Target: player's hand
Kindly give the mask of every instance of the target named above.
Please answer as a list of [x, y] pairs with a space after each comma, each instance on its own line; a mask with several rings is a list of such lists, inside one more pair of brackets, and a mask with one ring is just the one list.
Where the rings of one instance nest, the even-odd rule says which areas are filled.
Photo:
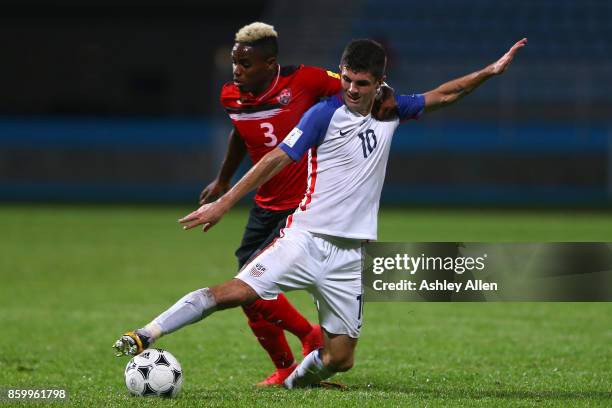
[[372, 109], [372, 113], [375, 119], [382, 121], [392, 120], [398, 116], [398, 112], [397, 105], [393, 88], [385, 85], [381, 86], [380, 95], [376, 98]]
[[201, 191], [199, 198], [199, 204], [202, 205], [217, 199], [228, 191], [230, 187], [229, 183], [221, 182], [218, 178], [213, 181]]
[[514, 44], [507, 53], [503, 55], [500, 59], [491, 65], [492, 73], [496, 75], [503, 73], [507, 68], [513, 59], [514, 55], [522, 48], [527, 44], [527, 38], [523, 38], [523, 39]]
[[206, 232], [216, 224], [219, 222], [227, 210], [219, 201], [216, 201], [211, 203], [205, 204], [196, 210], [184, 217], [178, 220], [179, 223], [183, 225], [183, 230], [188, 230], [200, 225], [203, 225], [202, 231]]

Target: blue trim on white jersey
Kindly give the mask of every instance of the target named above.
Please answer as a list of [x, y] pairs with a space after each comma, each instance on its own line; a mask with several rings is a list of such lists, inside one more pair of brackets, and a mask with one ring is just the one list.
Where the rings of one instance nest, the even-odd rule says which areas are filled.
[[423, 94], [414, 94], [410, 95], [400, 95], [396, 96], [396, 101], [398, 108], [399, 117], [401, 121], [404, 121], [412, 119], [418, 119], [424, 111], [425, 105], [425, 98]]
[[288, 134], [287, 138], [278, 146], [294, 161], [299, 161], [310, 148], [317, 146], [323, 141], [333, 115], [336, 110], [343, 105], [341, 92], [312, 106], [303, 116], [294, 130]]

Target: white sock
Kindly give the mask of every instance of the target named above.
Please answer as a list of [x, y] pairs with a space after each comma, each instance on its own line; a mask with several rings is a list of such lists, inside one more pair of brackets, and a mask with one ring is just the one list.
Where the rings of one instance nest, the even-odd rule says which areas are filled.
[[141, 332], [147, 336], [150, 340], [150, 346], [156, 340], [162, 336], [162, 330], [160, 326], [154, 321], [152, 321], [143, 328], [138, 331]]
[[334, 373], [325, 367], [322, 362], [320, 353], [321, 349], [313, 351], [304, 358], [304, 359], [285, 381], [284, 386], [289, 389], [295, 388], [306, 387], [317, 384], [322, 381], [331, 377]]
[[144, 327], [142, 331], [151, 338], [151, 343], [163, 335], [173, 332], [185, 326], [199, 321], [211, 314], [216, 310], [216, 302], [209, 288], [204, 288], [191, 292], [186, 295]]

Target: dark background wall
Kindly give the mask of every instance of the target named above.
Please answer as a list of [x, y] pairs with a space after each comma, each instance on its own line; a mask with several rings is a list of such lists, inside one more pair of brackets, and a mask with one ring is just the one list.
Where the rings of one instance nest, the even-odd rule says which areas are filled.
[[0, 114], [132, 115], [150, 115], [159, 116], [194, 115], [199, 116], [211, 113], [215, 106], [218, 83], [214, 83], [215, 59], [219, 45], [231, 43], [236, 29], [262, 14], [265, 1], [212, 2], [187, 0], [171, 1], [94, 1], [80, 2], [63, 0], [51, 2], [17, 1], [2, 2], [0, 17], [0, 36], [3, 40], [3, 63], [0, 67], [0, 85], [6, 97], [0, 100]]
[[476, 70], [500, 57], [513, 42], [527, 35], [530, 41], [505, 76], [493, 79], [461, 103], [400, 128], [395, 141], [384, 196], [385, 202], [415, 204], [534, 205], [608, 206], [610, 202], [610, 125], [612, 73], [612, 2], [593, 0], [489, 2], [484, 0], [440, 1], [358, 0], [348, 5], [338, 0], [298, 2], [270, 1], [91, 1], [86, 3], [66, 0], [50, 2], [9, 0], [0, 4], [0, 90], [0, 201], [163, 201], [194, 200], [200, 188], [214, 176], [224, 151], [229, 122], [217, 103], [220, 85], [231, 78], [230, 51], [236, 29], [258, 19], [274, 24], [280, 33], [281, 63], [304, 63], [334, 69], [345, 42], [356, 37], [373, 37], [384, 43], [390, 54], [389, 83], [402, 93], [423, 92], [451, 78]]

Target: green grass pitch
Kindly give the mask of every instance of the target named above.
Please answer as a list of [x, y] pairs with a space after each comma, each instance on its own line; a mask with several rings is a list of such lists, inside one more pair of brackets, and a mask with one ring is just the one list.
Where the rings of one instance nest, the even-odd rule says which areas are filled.
[[[145, 399], [127, 396], [122, 374], [127, 358], [115, 358], [110, 345], [122, 331], [144, 324], [188, 291], [232, 278], [235, 268], [233, 253], [246, 218], [246, 210], [233, 211], [208, 234], [182, 231], [174, 221], [191, 209], [183, 207], [0, 206], [0, 280], [0, 387], [37, 388], [67, 388], [71, 400], [53, 406], [113, 407], [118, 406], [281, 406], [485, 406], [612, 406], [612, 303], [370, 303], [365, 305], [365, 318], [354, 369], [335, 378], [349, 386], [349, 390], [257, 390], [252, 386], [272, 371], [272, 365], [257, 344], [239, 310], [224, 311], [161, 340], [157, 346], [168, 349], [181, 361], [186, 376], [183, 392], [176, 400]], [[380, 226], [380, 241], [612, 241], [612, 216], [604, 213], [468, 211], [397, 209], [382, 209]], [[289, 296], [312, 321], [316, 310], [305, 293], [293, 293]], [[290, 338], [294, 351], [299, 354], [298, 342]]]

